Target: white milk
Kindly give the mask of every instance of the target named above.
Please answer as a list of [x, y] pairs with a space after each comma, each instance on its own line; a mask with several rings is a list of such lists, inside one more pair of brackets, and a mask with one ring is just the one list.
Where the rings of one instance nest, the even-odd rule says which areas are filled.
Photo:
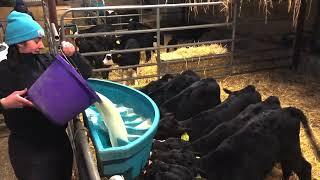
[[[119, 112], [115, 105], [106, 97], [101, 94], [97, 92], [96, 92], [99, 97], [100, 97], [101, 101], [102, 102], [96, 102], [95, 105], [102, 116], [105, 124], [108, 129], [111, 144], [114, 148], [116, 146], [124, 145], [129, 142], [128, 139], [128, 134], [125, 125]], [[121, 142], [121, 144], [118, 143]]]

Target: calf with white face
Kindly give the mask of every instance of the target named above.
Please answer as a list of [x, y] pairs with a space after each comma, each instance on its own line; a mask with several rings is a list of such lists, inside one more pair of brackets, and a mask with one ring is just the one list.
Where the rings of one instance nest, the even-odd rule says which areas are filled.
[[[123, 53], [114, 53], [108, 56], [107, 57], [108, 61], [110, 59], [114, 63], [120, 65], [118, 66], [123, 66], [138, 65], [140, 61], [140, 52], [125, 52]], [[140, 48], [140, 44], [137, 40], [133, 38], [125, 39], [121, 37], [116, 37], [116, 39], [114, 45], [114, 50], [118, 50], [135, 49]], [[136, 67], [132, 68], [128, 68], [125, 72], [123, 68], [122, 70], [122, 77], [123, 79], [135, 77], [137, 76], [137, 68]]]

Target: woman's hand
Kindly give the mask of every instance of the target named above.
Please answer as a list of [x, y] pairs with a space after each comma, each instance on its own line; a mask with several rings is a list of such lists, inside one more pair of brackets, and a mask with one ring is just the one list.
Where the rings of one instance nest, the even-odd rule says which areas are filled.
[[74, 45], [69, 42], [65, 41], [63, 41], [61, 42], [62, 50], [65, 55], [70, 57], [71, 56], [75, 53], [75, 49]]
[[1, 99], [0, 102], [3, 108], [5, 109], [16, 108], [20, 108], [25, 106], [29, 106], [34, 107], [33, 103], [22, 96], [22, 95], [26, 94], [27, 90], [28, 89], [26, 89], [19, 91], [15, 91], [6, 97]]

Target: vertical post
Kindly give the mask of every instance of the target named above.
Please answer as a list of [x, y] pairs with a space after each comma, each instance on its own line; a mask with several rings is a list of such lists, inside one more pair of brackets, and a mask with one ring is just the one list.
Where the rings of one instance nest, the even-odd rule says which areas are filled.
[[301, 48], [303, 45], [303, 39], [304, 23], [306, 12], [306, 7], [307, 5], [306, 0], [301, 0], [301, 4], [300, 6], [299, 13], [297, 21], [296, 32], [296, 36], [293, 47], [292, 67], [296, 71], [300, 62], [300, 58]]
[[230, 7], [233, 7], [233, 15], [232, 32], [232, 36], [231, 53], [230, 62], [231, 70], [231, 74], [233, 74], [233, 63], [234, 59], [235, 43], [236, 28], [237, 22], [237, 7], [238, 9], [237, 4], [238, 4], [237, 1], [239, 0], [233, 0], [233, 6]]
[[157, 70], [158, 78], [160, 78], [160, 72], [161, 74], [160, 69], [161, 64], [160, 57], [160, 9], [161, 8], [157, 7], [156, 12], [156, 21], [157, 25], [156, 23], [157, 31], [157, 60], [156, 58], [157, 62], [157, 67], [158, 65]]
[[55, 24], [56, 27], [58, 27], [58, 24], [56, 10], [56, 1], [54, 0], [48, 0], [49, 17], [50, 22]]
[[312, 52], [319, 52], [320, 48], [320, 2], [318, 1], [316, 1], [317, 6], [316, 11], [316, 15], [314, 19], [313, 28], [312, 38], [311, 43], [311, 48]]

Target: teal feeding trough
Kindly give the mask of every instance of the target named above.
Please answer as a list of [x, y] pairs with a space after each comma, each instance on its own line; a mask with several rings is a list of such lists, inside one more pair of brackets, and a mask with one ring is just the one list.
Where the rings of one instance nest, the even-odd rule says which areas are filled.
[[[85, 110], [84, 117], [85, 123], [87, 124], [91, 138], [95, 147], [99, 172], [102, 176], [123, 175], [128, 180], [138, 177], [148, 160], [150, 153], [154, 136], [158, 127], [159, 119], [159, 111], [157, 106], [149, 97], [137, 90], [120, 84], [105, 80], [90, 79], [88, 82], [90, 87], [97, 92], [105, 96], [112, 101], [115, 105], [127, 108], [128, 110], [120, 113], [125, 124], [128, 134], [129, 143], [125, 145], [117, 147], [112, 147], [110, 142], [107, 128], [104, 123], [102, 118], [95, 106], [91, 106]], [[148, 128], [138, 128], [139, 123], [141, 123], [141, 117], [151, 123]]]

